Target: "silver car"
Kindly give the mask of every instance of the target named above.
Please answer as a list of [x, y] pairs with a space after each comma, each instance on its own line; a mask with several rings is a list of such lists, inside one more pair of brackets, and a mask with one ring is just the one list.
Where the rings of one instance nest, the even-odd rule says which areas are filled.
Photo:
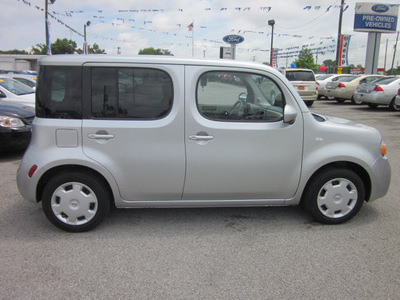
[[[303, 205], [317, 221], [330, 224], [342, 223], [354, 217], [365, 201], [372, 201], [384, 196], [389, 188], [391, 173], [384, 142], [376, 129], [349, 121], [311, 113], [297, 91], [281, 73], [267, 66], [245, 62], [180, 59], [169, 57], [124, 57], [67, 55], [41, 57], [37, 88], [36, 110], [31, 143], [24, 155], [17, 173], [17, 181], [20, 193], [26, 200], [42, 203], [44, 213], [53, 224], [67, 231], [87, 231], [99, 225], [112, 205], [119, 208], [174, 207], [203, 207]], [[239, 84], [223, 81], [222, 73], [238, 79]]]
[[395, 103], [395, 98], [400, 88], [400, 76], [396, 76], [392, 77], [386, 77], [374, 82], [370, 83], [366, 83], [360, 84], [355, 93], [353, 98], [366, 104], [372, 108], [376, 108], [381, 105], [389, 106], [392, 110], [396, 111], [400, 111], [400, 106]]

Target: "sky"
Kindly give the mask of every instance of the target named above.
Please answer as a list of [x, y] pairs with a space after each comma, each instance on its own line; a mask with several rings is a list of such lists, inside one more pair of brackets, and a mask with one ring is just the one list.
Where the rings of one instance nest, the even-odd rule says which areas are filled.
[[[273, 46], [279, 49], [278, 67], [287, 67], [295, 60], [298, 52], [304, 46], [310, 49], [319, 49], [314, 58], [319, 65], [328, 59], [335, 60], [336, 42], [338, 30], [340, 0], [167, 0], [129, 0], [125, 1], [105, 0], [56, 0], [53, 4], [49, 4], [50, 41], [67, 38], [76, 42], [79, 48], [83, 48], [83, 37], [84, 25], [90, 20], [90, 25], [86, 29], [87, 41], [89, 45], [97, 44], [110, 55], [137, 55], [140, 49], [151, 47], [169, 50], [176, 57], [219, 58], [220, 46], [230, 46], [223, 41], [224, 36], [234, 34], [243, 36], [244, 41], [237, 45], [236, 60], [270, 62], [271, 28], [267, 20], [275, 20]], [[0, 50], [10, 50], [14, 49], [30, 51], [31, 47], [37, 44], [45, 44], [45, 0], [0, 0], [2, 15], [0, 22]], [[356, 2], [377, 2], [346, 0], [341, 33], [351, 35], [348, 56], [349, 64], [365, 65], [366, 49], [368, 34], [353, 31], [355, 8]], [[384, 67], [386, 57], [386, 68], [389, 69], [392, 63], [396, 34], [382, 34], [378, 67]], [[400, 64], [400, 42], [398, 47], [394, 62], [395, 67]], [[382, 0], [377, 3], [396, 4], [397, 0]], [[189, 31], [188, 26], [193, 23], [193, 31]], [[396, 30], [400, 30], [399, 23]]]

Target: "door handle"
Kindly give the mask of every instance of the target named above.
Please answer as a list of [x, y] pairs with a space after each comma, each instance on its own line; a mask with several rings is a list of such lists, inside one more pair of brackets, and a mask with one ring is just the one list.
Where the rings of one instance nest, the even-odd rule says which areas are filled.
[[97, 139], [106, 140], [113, 139], [114, 137], [114, 135], [110, 134], [97, 134], [91, 133], [93, 134], [88, 134], [88, 138], [91, 139]]
[[214, 140], [214, 136], [204, 135], [190, 135], [189, 138], [189, 140], [196, 141], [207, 141]]

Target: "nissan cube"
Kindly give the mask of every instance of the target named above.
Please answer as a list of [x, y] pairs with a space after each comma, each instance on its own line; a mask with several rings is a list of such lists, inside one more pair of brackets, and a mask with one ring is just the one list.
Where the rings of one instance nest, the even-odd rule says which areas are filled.
[[280, 72], [264, 65], [238, 61], [181, 59], [160, 56], [116, 57], [97, 55], [45, 56], [39, 60], [39, 70], [36, 94], [36, 117], [33, 123], [32, 139], [17, 171], [17, 183], [22, 197], [33, 202], [41, 202], [45, 215], [56, 226], [67, 231], [85, 231], [95, 228], [104, 218], [112, 205], [118, 208], [177, 207], [255, 207], [302, 204], [317, 221], [330, 224], [342, 223], [352, 218], [360, 209], [364, 201], [372, 201], [386, 195], [389, 186], [391, 173], [385, 145], [379, 132], [374, 128], [342, 119], [311, 113], [297, 91]]

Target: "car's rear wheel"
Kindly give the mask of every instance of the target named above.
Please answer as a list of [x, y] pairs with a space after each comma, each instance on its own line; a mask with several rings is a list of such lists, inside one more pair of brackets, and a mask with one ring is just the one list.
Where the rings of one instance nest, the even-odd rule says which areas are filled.
[[361, 99], [358, 98], [357, 100], [354, 96], [351, 98], [351, 102], [356, 105], [360, 105], [364, 103], [363, 102]]
[[390, 103], [389, 108], [394, 111], [400, 111], [400, 105], [396, 105], [395, 100], [395, 96]]
[[104, 218], [109, 211], [110, 205], [109, 193], [105, 186], [97, 177], [85, 172], [69, 172], [60, 173], [52, 177], [46, 185], [43, 191], [42, 198], [42, 207], [47, 218], [56, 226], [64, 230], [72, 232], [81, 232], [90, 230], [97, 226]]
[[305, 192], [303, 200], [306, 208], [309, 212], [317, 221], [328, 224], [338, 224], [346, 222], [356, 215], [362, 206], [365, 199], [365, 189], [364, 184], [360, 177], [356, 173], [351, 170], [345, 169], [330, 168], [313, 177], [312, 181], [308, 186]]

